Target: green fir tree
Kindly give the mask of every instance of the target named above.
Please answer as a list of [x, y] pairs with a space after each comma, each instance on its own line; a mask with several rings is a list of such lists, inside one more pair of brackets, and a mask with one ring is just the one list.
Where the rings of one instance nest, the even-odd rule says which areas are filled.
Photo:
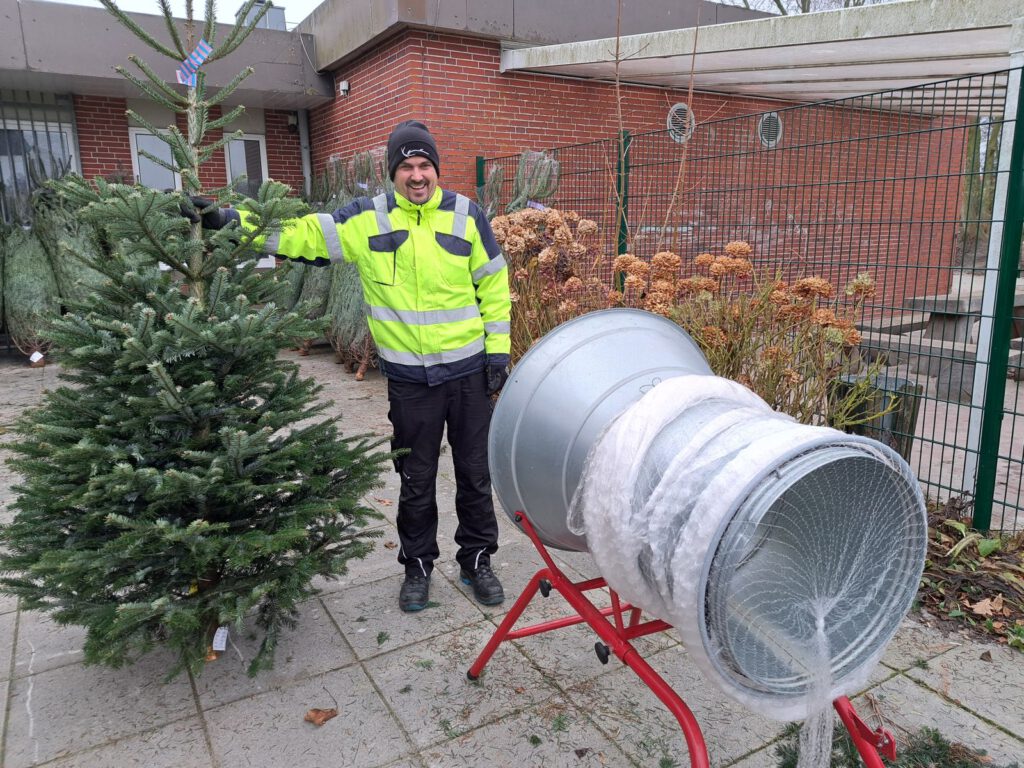
[[[305, 210], [284, 185], [266, 181], [255, 199], [238, 200], [228, 187], [208, 193], [213, 208], [229, 201], [252, 210], [258, 228], [246, 234], [234, 226], [204, 232], [194, 197], [200, 192], [199, 166], [234, 136], [208, 143], [206, 134], [235, 120], [241, 108], [211, 120], [210, 108], [223, 102], [247, 76], [249, 69], [211, 96], [199, 71], [196, 86], [181, 90], [160, 79], [142, 59], [132, 57], [143, 77], [125, 73], [149, 98], [186, 116], [186, 134], [172, 126], [164, 136], [173, 153], [172, 170], [181, 175], [183, 193], [167, 193], [137, 186], [69, 178], [53, 184], [64, 202], [111, 247], [88, 260], [105, 278], [48, 332], [61, 358], [64, 383], [19, 420], [12, 464], [21, 475], [13, 522], [0, 531], [2, 590], [21, 598], [23, 608], [46, 610], [59, 623], [86, 627], [85, 660], [119, 666], [156, 646], [168, 646], [178, 657], [169, 674], [202, 669], [217, 627], [239, 628], [251, 616], [264, 635], [249, 673], [269, 667], [282, 629], [294, 625], [298, 605], [313, 593], [312, 578], [342, 575], [350, 558], [364, 556], [372, 546], [367, 523], [378, 516], [361, 502], [390, 458], [374, 436], [342, 436], [338, 419], [323, 415], [329, 404], [316, 400], [320, 387], [278, 354], [296, 339], [321, 335], [324, 323], [285, 309], [289, 285], [255, 269], [265, 233]], [[238, 25], [217, 41], [213, 0], [207, 1], [205, 29], [188, 18], [181, 29], [172, 18], [167, 0], [160, 0], [170, 44], [153, 39], [110, 0], [102, 0], [118, 20], [158, 52], [180, 63], [201, 36], [213, 46], [211, 61], [235, 51], [260, 19]], [[244, 20], [255, 1], [250, 0], [238, 17]]]

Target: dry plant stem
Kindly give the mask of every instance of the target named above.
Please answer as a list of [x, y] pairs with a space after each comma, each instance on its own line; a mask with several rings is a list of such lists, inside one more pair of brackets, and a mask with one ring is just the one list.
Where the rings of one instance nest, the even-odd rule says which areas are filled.
[[[658, 244], [656, 250], [660, 251], [663, 247], [664, 235], [667, 230], [669, 221], [679, 198], [681, 189], [685, 183], [688, 157], [688, 142], [683, 145], [676, 182], [668, 205], [666, 209], [662, 226], [659, 232]], [[694, 80], [696, 52], [700, 28], [700, 5], [697, 5], [697, 20], [694, 29], [694, 39], [692, 48], [687, 97], [687, 104], [688, 108], [694, 116], [694, 126], [697, 124], [696, 115], [693, 111]]]

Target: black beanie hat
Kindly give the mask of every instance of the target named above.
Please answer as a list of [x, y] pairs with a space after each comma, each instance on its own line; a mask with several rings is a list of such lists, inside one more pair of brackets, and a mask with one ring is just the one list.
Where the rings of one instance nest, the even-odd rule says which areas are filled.
[[400, 122], [394, 129], [387, 142], [387, 152], [389, 176], [393, 181], [398, 165], [406, 158], [417, 155], [427, 158], [433, 165], [438, 175], [440, 175], [440, 167], [438, 151], [434, 138], [423, 123], [413, 120]]

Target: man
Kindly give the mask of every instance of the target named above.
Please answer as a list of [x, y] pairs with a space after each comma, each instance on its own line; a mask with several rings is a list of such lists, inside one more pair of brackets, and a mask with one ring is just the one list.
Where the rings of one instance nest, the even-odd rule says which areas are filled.
[[[396, 521], [401, 545], [397, 559], [406, 569], [398, 600], [402, 611], [419, 611], [427, 606], [433, 562], [438, 558], [436, 480], [441, 442], [445, 425], [455, 467], [458, 526], [455, 534], [462, 581], [471, 586], [476, 600], [487, 606], [504, 601], [503, 587], [491, 568], [490, 557], [497, 551], [497, 528], [487, 460], [487, 439], [492, 397], [508, 378], [510, 297], [505, 261], [482, 210], [467, 198], [438, 187], [440, 160], [435, 140], [423, 123], [408, 120], [396, 126], [387, 143], [388, 167], [396, 193], [358, 199], [331, 214], [316, 214], [286, 223], [279, 236], [267, 238], [266, 251], [309, 264], [325, 265], [345, 259], [356, 263], [361, 279], [369, 325], [388, 384], [389, 418], [394, 428], [393, 449], [409, 451], [394, 461], [402, 481]], [[238, 217], [245, 228], [247, 212], [226, 211], [225, 221]]]

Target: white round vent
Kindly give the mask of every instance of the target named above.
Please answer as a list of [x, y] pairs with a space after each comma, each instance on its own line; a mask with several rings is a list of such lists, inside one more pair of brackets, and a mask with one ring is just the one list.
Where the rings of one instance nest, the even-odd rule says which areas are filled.
[[676, 143], [685, 143], [691, 137], [696, 125], [695, 116], [686, 103], [677, 103], [669, 109], [666, 122], [669, 135]]
[[770, 112], [762, 115], [759, 120], [757, 129], [758, 137], [762, 145], [767, 148], [774, 148], [778, 143], [782, 137], [783, 129], [782, 121], [778, 113]]

